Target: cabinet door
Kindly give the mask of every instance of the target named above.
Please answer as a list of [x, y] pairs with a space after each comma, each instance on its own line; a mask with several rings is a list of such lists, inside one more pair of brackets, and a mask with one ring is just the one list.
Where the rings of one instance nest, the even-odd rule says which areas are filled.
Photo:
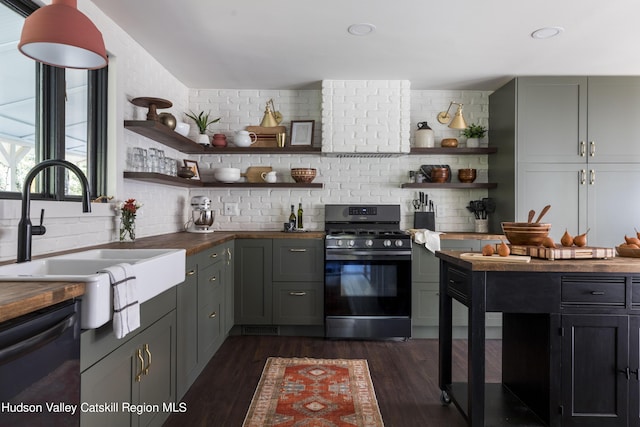
[[197, 320], [197, 310], [193, 308], [198, 306], [197, 284], [198, 274], [195, 256], [188, 256], [186, 263], [187, 267], [185, 277], [185, 282], [177, 286], [177, 380], [177, 395], [179, 400], [183, 396], [196, 378], [200, 371], [198, 367]]
[[170, 413], [162, 410], [163, 403], [176, 402], [175, 362], [176, 358], [175, 348], [176, 344], [176, 327], [175, 310], [148, 328], [139, 336], [138, 345], [142, 350], [145, 363], [144, 375], [138, 383], [139, 389], [138, 404], [158, 405], [161, 411], [154, 411], [146, 412], [140, 415], [136, 425], [135, 416], [132, 425], [147, 426], [161, 426]]
[[272, 239], [237, 239], [235, 243], [234, 277], [235, 287], [235, 323], [239, 325], [251, 325], [272, 324]]
[[587, 200], [588, 172], [586, 165], [564, 164], [532, 164], [528, 163], [519, 165], [515, 221], [526, 222], [529, 209], [533, 209], [539, 212], [545, 205], [550, 204], [551, 208], [542, 221], [553, 224], [550, 235], [557, 243], [566, 229], [573, 235], [577, 234], [579, 230], [586, 231], [587, 217]]
[[225, 300], [224, 309], [224, 330], [226, 336], [228, 334], [234, 325], [234, 271], [233, 267], [234, 257], [234, 245], [232, 241], [225, 244], [225, 259], [224, 278], [223, 282], [224, 286], [224, 296]]
[[[640, 210], [640, 166], [632, 164], [589, 164], [588, 204], [588, 227], [590, 231], [588, 237], [588, 245], [614, 247], [624, 242], [624, 235], [633, 236], [635, 232], [634, 227], [640, 229], [640, 220], [637, 215]], [[583, 228], [580, 232], [587, 231]]]
[[640, 162], [640, 140], [634, 125], [640, 121], [640, 78], [634, 76], [624, 77], [617, 76], [613, 77], [588, 77], [588, 133], [589, 151], [594, 150], [593, 156], [589, 155], [589, 162], [614, 162], [621, 163]]
[[[131, 426], [132, 414], [121, 409], [121, 402], [137, 403], [138, 395], [138, 384], [135, 380], [135, 375], [141, 373], [141, 365], [145, 362], [140, 362], [137, 356], [138, 349], [142, 357], [142, 348], [138, 348], [138, 341], [134, 339], [124, 344], [81, 374], [81, 402], [87, 404], [89, 411], [80, 411], [80, 425], [85, 426], [100, 427], [123, 426]], [[112, 402], [119, 406], [111, 412], [104, 412], [110, 408], [108, 407], [99, 412], [100, 405], [103, 407]]]
[[584, 163], [588, 160], [581, 152], [583, 146], [586, 152], [587, 132], [587, 77], [534, 77], [530, 78], [517, 78], [517, 152], [519, 162]]
[[[640, 316], [630, 316], [629, 321], [629, 365], [632, 376], [629, 382], [629, 427], [640, 427], [640, 339]], [[634, 287], [638, 285], [636, 283]]]
[[595, 427], [626, 426], [628, 413], [628, 380], [623, 372], [628, 365], [628, 316], [564, 315], [562, 319], [563, 334], [561, 347], [562, 369], [562, 404], [563, 408], [562, 425], [566, 427]]
[[323, 280], [324, 276], [324, 247], [323, 240], [319, 239], [275, 239], [273, 242], [273, 281], [280, 281], [309, 282]]

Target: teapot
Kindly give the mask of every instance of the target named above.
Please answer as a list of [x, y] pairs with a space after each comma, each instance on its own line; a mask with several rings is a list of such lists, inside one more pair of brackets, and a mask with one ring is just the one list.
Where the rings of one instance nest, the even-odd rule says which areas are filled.
[[236, 131], [236, 135], [234, 139], [234, 144], [238, 147], [249, 147], [257, 141], [257, 136], [254, 132], [250, 132], [245, 130]]
[[265, 182], [270, 183], [275, 183], [277, 180], [276, 171], [271, 171], [269, 172], [263, 172], [261, 173], [261, 177]]

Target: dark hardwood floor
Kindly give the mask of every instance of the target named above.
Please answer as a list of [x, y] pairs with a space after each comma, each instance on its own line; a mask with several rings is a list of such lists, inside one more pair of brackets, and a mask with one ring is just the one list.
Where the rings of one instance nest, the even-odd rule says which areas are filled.
[[[232, 336], [227, 339], [182, 400], [187, 406], [186, 413], [173, 413], [163, 426], [168, 427], [200, 426], [215, 427], [226, 427], [241, 426], [266, 361], [268, 357], [358, 358], [367, 359], [380, 409], [386, 427], [462, 427], [466, 425], [463, 418], [453, 404], [449, 406], [441, 406], [438, 384], [438, 340], [414, 339], [406, 341], [384, 340], [379, 341], [335, 340], [315, 338], [265, 336]], [[500, 382], [501, 350], [501, 340], [488, 340], [486, 348], [486, 377], [488, 382]], [[466, 377], [466, 340], [453, 340], [453, 381], [462, 380]]]

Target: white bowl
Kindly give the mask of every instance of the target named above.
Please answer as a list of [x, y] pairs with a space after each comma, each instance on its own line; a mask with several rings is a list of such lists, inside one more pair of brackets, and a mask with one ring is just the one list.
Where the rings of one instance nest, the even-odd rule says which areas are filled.
[[216, 180], [221, 182], [228, 183], [233, 183], [238, 181], [241, 176], [239, 168], [219, 168], [214, 171], [214, 176]]
[[174, 130], [179, 134], [186, 137], [189, 133], [190, 129], [190, 125], [188, 123], [182, 122], [177, 122]]

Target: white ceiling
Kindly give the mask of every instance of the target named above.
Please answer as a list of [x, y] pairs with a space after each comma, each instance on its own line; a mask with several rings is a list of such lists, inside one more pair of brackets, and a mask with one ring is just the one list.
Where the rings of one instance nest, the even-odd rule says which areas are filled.
[[[298, 0], [239, 0], [235, 1], [201, 0], [158, 1], [154, 0], [92, 0], [95, 4], [128, 33], [176, 77], [190, 88], [277, 89], [318, 88], [322, 79], [409, 79], [413, 89], [445, 89], [494, 90], [513, 76], [522, 75], [640, 75], [640, 26], [636, 23], [640, 12], [640, 2], [636, 0], [470, 0], [444, 1], [404, 0], [329, 0], [315, 3]], [[547, 26], [562, 26], [565, 30], [558, 38], [536, 41], [529, 36], [534, 30]], [[347, 33], [348, 25], [362, 22], [373, 23], [378, 29], [370, 36], [353, 36]]]

